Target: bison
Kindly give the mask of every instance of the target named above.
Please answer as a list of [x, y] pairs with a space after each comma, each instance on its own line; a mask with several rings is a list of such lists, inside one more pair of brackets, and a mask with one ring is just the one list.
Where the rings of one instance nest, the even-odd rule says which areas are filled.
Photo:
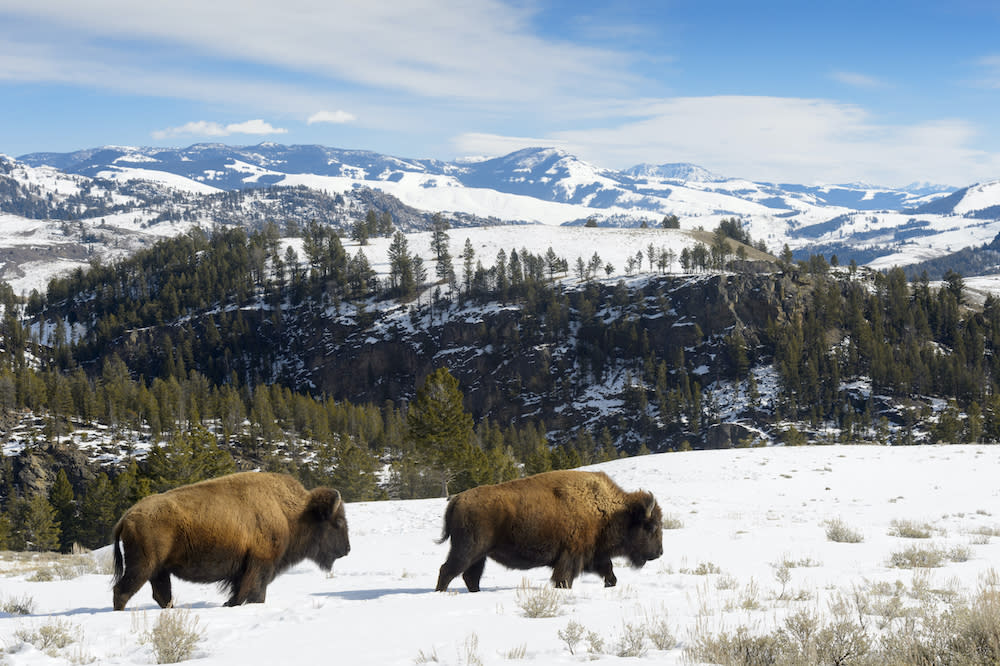
[[556, 587], [570, 588], [575, 578], [583, 571], [602, 575], [606, 588], [616, 585], [611, 558], [625, 556], [635, 568], [662, 555], [662, 513], [653, 495], [645, 491], [626, 493], [603, 472], [555, 471], [511, 481], [469, 489], [450, 498], [445, 513], [441, 544], [451, 538], [449, 555], [440, 569], [436, 590], [445, 591], [453, 579], [461, 573], [469, 592], [478, 592], [486, 558], [490, 557], [508, 568], [523, 569], [545, 566], [553, 567], [552, 580]]
[[172, 606], [171, 575], [197, 583], [218, 583], [230, 593], [226, 606], [264, 602], [267, 585], [281, 572], [307, 558], [329, 572], [335, 560], [348, 554], [350, 549], [344, 506], [338, 491], [327, 487], [306, 491], [298, 481], [286, 474], [244, 472], [195, 483], [143, 498], [125, 512], [113, 529], [114, 581], [113, 608], [120, 611], [146, 581], [150, 581], [154, 600], [163, 608]]

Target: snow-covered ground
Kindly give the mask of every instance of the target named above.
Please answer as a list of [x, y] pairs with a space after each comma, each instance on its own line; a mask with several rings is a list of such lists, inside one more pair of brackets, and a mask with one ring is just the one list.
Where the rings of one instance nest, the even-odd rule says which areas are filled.
[[[664, 619], [679, 643], [669, 650], [658, 650], [647, 640], [647, 663], [682, 664], [698, 623], [708, 630], [744, 626], [765, 633], [798, 609], [827, 614], [831, 599], [883, 581], [898, 591], [922, 588], [972, 593], [1000, 559], [1000, 494], [1000, 446], [903, 447], [835, 446], [684, 452], [637, 457], [599, 465], [626, 489], [645, 488], [654, 492], [675, 529], [664, 530], [664, 557], [637, 571], [617, 564], [618, 587], [605, 589], [599, 576], [584, 574], [570, 591], [560, 591], [561, 607], [553, 618], [527, 618], [519, 601], [521, 582], [544, 590], [550, 570], [510, 571], [489, 561], [480, 594], [467, 593], [459, 579], [445, 594], [432, 591], [448, 545], [438, 545], [444, 499], [348, 504], [352, 551], [329, 576], [307, 563], [274, 580], [264, 604], [225, 609], [223, 596], [212, 586], [174, 583], [176, 603], [199, 622], [203, 636], [194, 656], [199, 664], [278, 664], [282, 663], [411, 664], [434, 660], [447, 664], [523, 662], [537, 664], [621, 663], [615, 645], [635, 626]], [[0, 605], [10, 600], [33, 601], [31, 615], [0, 614], [0, 662], [18, 665], [85, 663], [121, 664], [154, 663], [152, 648], [139, 640], [163, 612], [152, 601], [148, 584], [133, 598], [127, 612], [112, 612], [109, 575], [89, 574], [68, 580], [33, 583], [8, 552], [0, 556]], [[890, 567], [891, 556], [915, 545], [965, 554], [929, 571]], [[68, 624], [78, 641], [49, 655], [19, 637], [55, 623]], [[605, 639], [604, 654], [588, 655], [585, 641], [572, 656], [559, 634], [572, 621]], [[825, 522], [838, 519], [865, 538], [860, 544], [828, 541]], [[889, 536], [900, 520], [927, 527], [928, 540]]]

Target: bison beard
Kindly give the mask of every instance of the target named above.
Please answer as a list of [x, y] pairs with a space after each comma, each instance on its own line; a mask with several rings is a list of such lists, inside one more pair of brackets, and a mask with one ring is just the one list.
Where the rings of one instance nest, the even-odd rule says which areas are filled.
[[494, 485], [470, 489], [451, 498], [446, 509], [441, 543], [451, 538], [450, 552], [440, 571], [436, 589], [445, 592], [453, 579], [461, 574], [470, 593], [478, 591], [487, 556], [512, 569], [552, 566], [552, 582], [558, 587], [569, 588], [581, 572], [593, 572], [602, 576], [607, 587], [617, 583], [611, 558], [625, 556], [636, 568], [662, 555], [662, 513], [652, 494], [644, 491], [625, 493], [603, 472], [555, 471]]
[[337, 490], [322, 487], [307, 492], [298, 481], [284, 474], [246, 472], [204, 481], [144, 498], [126, 511], [113, 530], [114, 578], [113, 608], [120, 611], [148, 579], [155, 602], [165, 608], [172, 605], [171, 575], [193, 582], [220, 584], [231, 593], [226, 606], [265, 601], [267, 585], [283, 571], [307, 558], [329, 571], [335, 559], [347, 555], [350, 549], [343, 502]]

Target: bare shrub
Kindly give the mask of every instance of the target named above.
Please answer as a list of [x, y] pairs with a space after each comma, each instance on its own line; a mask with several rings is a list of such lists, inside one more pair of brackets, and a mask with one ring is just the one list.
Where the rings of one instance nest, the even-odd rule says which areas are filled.
[[864, 541], [863, 535], [859, 532], [851, 528], [841, 519], [839, 518], [825, 521], [827, 540], [839, 543], [860, 543]]
[[1000, 663], [1000, 592], [990, 589], [983, 589], [970, 605], [958, 609], [952, 616], [953, 620], [947, 647], [952, 652], [962, 656], [964, 661], [957, 660], [952, 663]]
[[926, 539], [931, 537], [933, 528], [930, 524], [907, 520], [893, 520], [890, 524], [888, 535], [905, 538], [922, 539]]
[[39, 650], [52, 657], [56, 657], [56, 652], [79, 641], [83, 635], [80, 627], [68, 621], [59, 619], [53, 619], [34, 628], [19, 628], [14, 633], [15, 637], [24, 642], [29, 643]]
[[508, 660], [522, 660], [526, 658], [527, 654], [527, 644], [525, 643], [508, 650], [501, 655]]
[[662, 529], [667, 530], [680, 529], [684, 527], [684, 524], [680, 517], [674, 514], [666, 514], [663, 518]]
[[678, 571], [682, 574], [697, 575], [705, 575], [718, 574], [722, 573], [721, 567], [711, 562], [701, 562], [694, 568], [682, 568]]
[[700, 631], [685, 649], [686, 656], [695, 662], [702, 662], [727, 665], [764, 666], [777, 663], [783, 651], [779, 634], [753, 635], [747, 627], [741, 625], [733, 632], [723, 632], [713, 635]]
[[522, 579], [522, 582], [516, 593], [516, 603], [522, 610], [527, 618], [548, 618], [557, 616], [564, 602], [564, 596], [561, 590], [553, 587], [544, 586], [540, 587], [532, 587], [527, 579]]
[[599, 655], [604, 654], [605, 647], [604, 644], [604, 639], [597, 633], [593, 631], [589, 631], [587, 635], [588, 651], [591, 655]]
[[29, 615], [33, 613], [35, 603], [32, 597], [26, 595], [24, 596], [11, 598], [0, 602], [0, 612], [12, 615]]
[[576, 645], [580, 643], [583, 639], [586, 631], [584, 627], [575, 621], [570, 621], [564, 629], [557, 632], [558, 637], [567, 644], [568, 651], [572, 654], [575, 654]]
[[669, 650], [677, 645], [677, 641], [671, 629], [666, 616], [666, 611], [664, 611], [662, 616], [654, 617], [647, 617], [645, 624], [645, 633], [657, 650]]
[[167, 609], [160, 612], [156, 622], [150, 630], [143, 632], [140, 636], [140, 642], [151, 644], [157, 664], [177, 663], [191, 658], [198, 644], [204, 636], [204, 631], [200, 624], [198, 617], [183, 609]]
[[645, 642], [646, 634], [645, 628], [642, 624], [624, 623], [621, 635], [616, 642], [615, 654], [619, 657], [642, 657], [647, 653], [648, 649]]
[[903, 550], [891, 554], [889, 564], [893, 567], [909, 569], [914, 568], [934, 568], [942, 566], [944, 562], [946, 554], [941, 548], [934, 546], [929, 547], [911, 546]]
[[426, 653], [422, 650], [419, 650], [417, 656], [414, 660], [415, 664], [437, 663], [440, 661], [436, 652], [436, 649], [432, 649], [430, 653]]
[[466, 666], [483, 666], [482, 658], [479, 655], [479, 639], [477, 634], [473, 633], [467, 637], [463, 645], [463, 650], [460, 655], [462, 662]]
[[947, 555], [948, 559], [953, 562], [965, 562], [971, 559], [972, 553], [969, 547], [962, 545], [955, 545], [948, 550]]
[[716, 582], [716, 589], [721, 590], [735, 590], [739, 584], [738, 580], [733, 574], [721, 574]]

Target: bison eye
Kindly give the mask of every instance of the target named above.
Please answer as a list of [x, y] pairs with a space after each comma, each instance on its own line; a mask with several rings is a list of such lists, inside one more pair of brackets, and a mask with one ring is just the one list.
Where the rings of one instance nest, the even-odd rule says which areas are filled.
[[342, 529], [346, 527], [346, 520], [342, 517], [337, 517], [334, 521], [334, 526], [339, 529]]

